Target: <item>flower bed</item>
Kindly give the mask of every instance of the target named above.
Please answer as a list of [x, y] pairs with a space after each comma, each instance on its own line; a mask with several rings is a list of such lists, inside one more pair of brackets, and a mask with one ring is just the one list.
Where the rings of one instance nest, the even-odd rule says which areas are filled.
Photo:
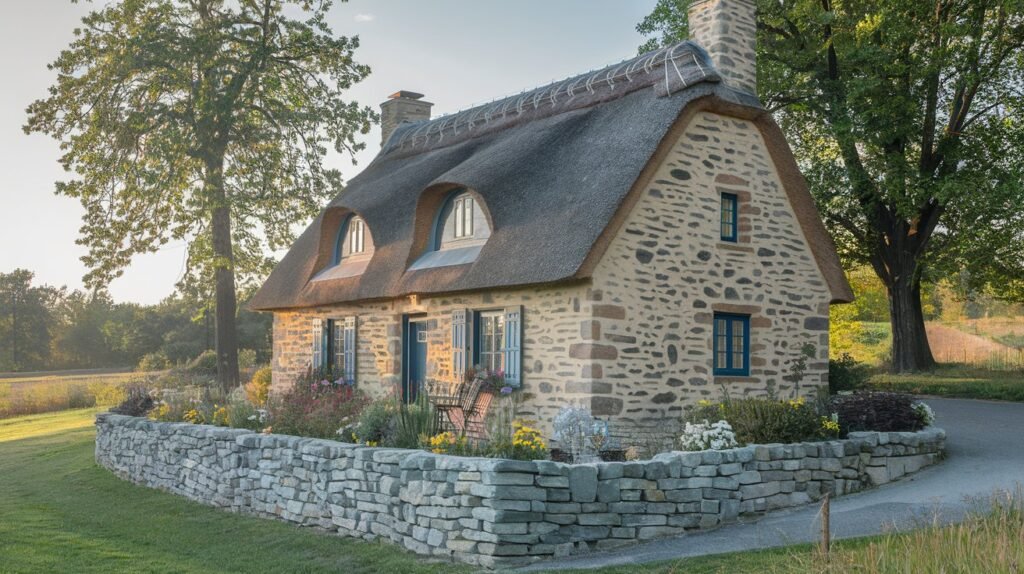
[[753, 445], [721, 451], [663, 453], [648, 461], [565, 464], [545, 460], [523, 461], [462, 457], [405, 449], [392, 449], [202, 425], [163, 422], [105, 413], [97, 417], [96, 461], [124, 478], [211, 505], [330, 530], [346, 536], [386, 539], [423, 555], [444, 556], [487, 567], [510, 566], [548, 557], [611, 547], [713, 526], [736, 519], [739, 515], [804, 504], [829, 492], [839, 495], [894, 480], [940, 460], [944, 446], [944, 432], [930, 427], [918, 432], [852, 433], [844, 440], [784, 445]]

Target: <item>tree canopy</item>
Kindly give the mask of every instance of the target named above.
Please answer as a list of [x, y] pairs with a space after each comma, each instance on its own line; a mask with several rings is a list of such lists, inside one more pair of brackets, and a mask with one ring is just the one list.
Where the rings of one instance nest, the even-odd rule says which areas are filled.
[[50, 67], [58, 74], [48, 96], [29, 105], [26, 132], [43, 132], [61, 141], [61, 163], [71, 176], [57, 185], [57, 193], [79, 199], [86, 211], [79, 242], [88, 247], [86, 284], [98, 288], [120, 275], [135, 255], [154, 251], [172, 240], [188, 242], [188, 270], [180, 286], [183, 290], [215, 297], [219, 378], [227, 387], [237, 382], [236, 288], [255, 285], [273, 266], [267, 253], [291, 244], [294, 224], [310, 219], [343, 186], [340, 172], [324, 164], [329, 147], [346, 156], [362, 148], [355, 135], [367, 133], [376, 116], [371, 109], [344, 100], [344, 91], [367, 76], [369, 69], [353, 60], [359, 38], [335, 35], [326, 23], [330, 0], [120, 0], [90, 13], [75, 32], [75, 39]]
[[[833, 0], [758, 0], [758, 92], [786, 133], [822, 213], [846, 262], [868, 264], [887, 287], [894, 334], [893, 366], [898, 370], [914, 370], [934, 364], [924, 332], [920, 283], [967, 269], [972, 280], [1011, 298], [1021, 292], [1002, 288], [1024, 278], [1024, 185], [1020, 167], [1024, 158], [1024, 98], [1024, 3], [1019, 0], [898, 0], [843, 2]], [[685, 38], [687, 0], [660, 0], [654, 11], [637, 27], [641, 32], [656, 35], [655, 43]]]

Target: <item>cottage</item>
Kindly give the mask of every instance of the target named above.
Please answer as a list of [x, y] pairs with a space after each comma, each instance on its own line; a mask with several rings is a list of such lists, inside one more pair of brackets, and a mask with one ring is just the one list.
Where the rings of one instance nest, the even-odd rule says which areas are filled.
[[[398, 392], [409, 399], [425, 380], [459, 380], [474, 364], [501, 370], [530, 397], [519, 411], [546, 429], [563, 404], [588, 406], [622, 436], [672, 433], [683, 405], [720, 394], [722, 386], [734, 395], [802, 394], [827, 381], [829, 304], [853, 299], [833, 246], [780, 129], [756, 98], [754, 3], [750, 0], [701, 0], [690, 6], [692, 39], [513, 97], [433, 120], [422, 95], [400, 90], [382, 105], [384, 140], [379, 156], [308, 227], [255, 296], [252, 307], [274, 312], [273, 385], [280, 390], [311, 366], [334, 366], [372, 395]], [[803, 378], [789, 375], [803, 362]]]

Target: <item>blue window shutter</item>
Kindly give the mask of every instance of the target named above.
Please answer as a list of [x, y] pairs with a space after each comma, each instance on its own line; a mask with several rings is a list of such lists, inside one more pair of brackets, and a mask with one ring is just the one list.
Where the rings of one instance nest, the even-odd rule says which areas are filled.
[[323, 358], [323, 320], [315, 317], [312, 321], [312, 355], [311, 366], [314, 370], [318, 369], [322, 366]]
[[350, 316], [343, 319], [343, 335], [342, 339], [344, 364], [343, 369], [343, 375], [346, 382], [353, 384], [356, 382], [357, 369], [356, 368], [356, 316]]
[[462, 381], [465, 377], [467, 367], [468, 347], [468, 321], [470, 314], [466, 309], [457, 309], [452, 311], [451, 341], [452, 353], [452, 373], [455, 381]]
[[513, 306], [505, 309], [505, 347], [504, 352], [505, 378], [508, 385], [516, 388], [522, 386], [522, 348], [523, 310], [522, 306]]

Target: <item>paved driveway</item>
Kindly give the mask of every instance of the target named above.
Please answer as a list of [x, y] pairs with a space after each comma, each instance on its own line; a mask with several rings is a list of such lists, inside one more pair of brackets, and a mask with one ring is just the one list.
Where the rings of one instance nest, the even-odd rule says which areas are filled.
[[[937, 425], [947, 431], [947, 460], [901, 481], [868, 491], [835, 499], [831, 508], [833, 537], [844, 538], [871, 535], [893, 527], [904, 529], [931, 520], [938, 514], [945, 521], [956, 521], [971, 507], [971, 499], [984, 498], [997, 489], [1011, 490], [1024, 483], [1024, 403], [1014, 403], [932, 398], [926, 400], [936, 411]], [[654, 541], [610, 553], [598, 553], [538, 564], [525, 570], [588, 568], [638, 563], [786, 545], [817, 540], [820, 527], [816, 520], [819, 507], [815, 505], [772, 513], [762, 518], [728, 525], [716, 530]]]

